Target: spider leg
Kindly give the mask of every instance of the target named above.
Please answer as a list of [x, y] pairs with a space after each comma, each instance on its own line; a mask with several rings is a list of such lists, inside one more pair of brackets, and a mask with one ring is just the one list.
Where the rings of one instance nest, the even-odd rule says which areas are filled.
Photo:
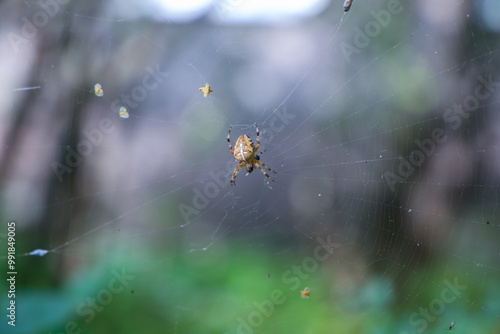
[[256, 154], [253, 155], [256, 157], [257, 157], [266, 152], [267, 150], [268, 149], [264, 150]]
[[276, 174], [278, 174], [278, 173], [266, 166], [263, 162], [257, 160], [256, 159], [255, 164], [257, 167], [259, 163], [261, 165], [264, 167], [268, 170]]
[[255, 163], [254, 165], [268, 178], [273, 182], [276, 182], [268, 175], [270, 174], [268, 174], [261, 168], [259, 164]]
[[255, 124], [257, 135], [257, 144], [254, 150], [256, 152], [257, 152], [260, 146], [260, 137], [258, 128], [256, 122], [253, 124]]
[[233, 149], [231, 145], [230, 139], [231, 127], [230, 127], [227, 138], [227, 140], [230, 150], [231, 154], [235, 155], [234, 154], [234, 153]]
[[235, 179], [238, 173], [241, 168], [245, 167], [245, 164], [244, 163], [240, 165], [233, 171], [232, 179], [231, 177], [230, 183], [231, 185], [235, 185]]

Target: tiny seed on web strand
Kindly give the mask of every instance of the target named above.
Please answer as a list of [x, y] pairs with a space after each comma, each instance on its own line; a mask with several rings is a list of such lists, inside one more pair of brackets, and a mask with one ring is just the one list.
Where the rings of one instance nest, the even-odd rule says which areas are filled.
[[301, 298], [306, 299], [308, 299], [310, 296], [311, 289], [308, 287], [307, 287], [303, 289], [300, 293]]
[[101, 84], [97, 83], [96, 83], [94, 87], [94, 92], [96, 96], [101, 97], [103, 96], [103, 90]]
[[125, 119], [129, 118], [129, 115], [126, 108], [122, 106], [121, 108], [120, 106], [119, 113], [120, 117]]

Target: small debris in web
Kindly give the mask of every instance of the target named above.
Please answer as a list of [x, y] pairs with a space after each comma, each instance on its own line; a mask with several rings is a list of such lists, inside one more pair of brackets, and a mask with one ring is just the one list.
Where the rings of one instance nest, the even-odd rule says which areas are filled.
[[94, 91], [96, 96], [101, 97], [103, 96], [103, 90], [101, 84], [97, 83], [96, 83], [94, 87]]
[[203, 92], [205, 98], [208, 97], [211, 92], [213, 92], [213, 91], [208, 83], [205, 83], [207, 84], [203, 87], [200, 87], [199, 90]]
[[26, 254], [28, 255], [33, 256], [39, 256], [41, 257], [47, 254], [49, 251], [42, 249], [36, 249], [34, 250], [31, 252]]
[[123, 105], [121, 108], [120, 106], [119, 113], [120, 117], [125, 119], [129, 118], [129, 115], [126, 108]]
[[29, 87], [24, 87], [13, 89], [11, 90], [14, 91], [23, 91], [32, 90], [39, 89], [42, 87], [40, 86], [33, 86]]
[[304, 288], [300, 293], [301, 298], [306, 299], [308, 299], [310, 296], [311, 289], [308, 287]]
[[345, 12], [349, 11], [349, 10], [351, 7], [353, 0], [346, 0], [344, 3], [344, 10]]

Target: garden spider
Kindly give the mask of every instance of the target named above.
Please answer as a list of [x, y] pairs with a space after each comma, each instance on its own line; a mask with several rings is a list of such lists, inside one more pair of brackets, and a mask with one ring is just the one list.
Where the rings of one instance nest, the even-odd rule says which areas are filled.
[[241, 135], [237, 140], [235, 146], [235, 150], [232, 149], [230, 138], [231, 126], [228, 133], [227, 140], [230, 150], [231, 154], [233, 154], [236, 160], [240, 165], [234, 169], [230, 184], [235, 186], [235, 179], [238, 173], [241, 168], [246, 167], [247, 173], [251, 173], [254, 168], [258, 168], [264, 175], [272, 181], [275, 182], [262, 168], [263, 167], [272, 172], [276, 174], [278, 173], [274, 171], [258, 160], [260, 160], [260, 155], [265, 152], [256, 153], [260, 145], [260, 140], [259, 131], [256, 123], [254, 123], [256, 128], [257, 136], [257, 144], [255, 147], [251, 139], [246, 135]]

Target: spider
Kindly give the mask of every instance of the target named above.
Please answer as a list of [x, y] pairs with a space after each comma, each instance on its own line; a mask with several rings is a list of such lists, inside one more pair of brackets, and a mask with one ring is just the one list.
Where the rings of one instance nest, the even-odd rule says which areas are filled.
[[248, 173], [252, 172], [254, 168], [258, 168], [263, 174], [273, 182], [276, 182], [261, 168], [263, 167], [272, 172], [278, 174], [264, 164], [265, 163], [260, 162], [260, 156], [264, 151], [257, 153], [260, 145], [260, 140], [259, 131], [256, 123], [254, 123], [256, 128], [257, 136], [257, 145], [255, 146], [250, 138], [246, 135], [241, 135], [237, 140], [235, 145], [235, 149], [232, 148], [230, 138], [231, 126], [228, 133], [227, 140], [231, 154], [233, 154], [236, 160], [240, 165], [234, 169], [232, 177], [230, 181], [230, 185], [235, 185], [235, 179], [238, 173], [241, 168], [245, 167]]

